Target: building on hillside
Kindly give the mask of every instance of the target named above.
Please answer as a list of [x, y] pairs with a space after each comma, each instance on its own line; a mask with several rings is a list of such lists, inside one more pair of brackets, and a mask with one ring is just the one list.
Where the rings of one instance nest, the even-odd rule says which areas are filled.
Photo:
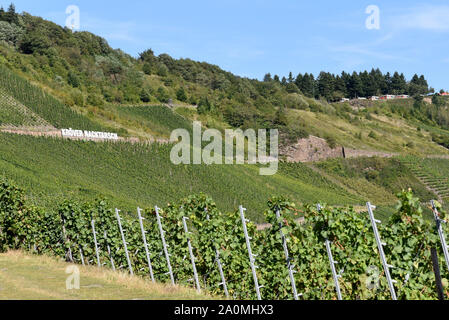
[[374, 101], [380, 100], [379, 99], [379, 97], [377, 96], [372, 96], [368, 99]]
[[399, 95], [395, 97], [398, 99], [407, 99], [411, 96], [407, 95], [403, 94], [404, 95]]
[[440, 96], [449, 96], [449, 92], [442, 92], [444, 93], [439, 93]]
[[390, 100], [395, 99], [396, 96], [394, 95], [384, 95], [380, 97], [380, 100]]
[[356, 99], [361, 100], [367, 100], [367, 98], [363, 97], [359, 97]]
[[340, 101], [340, 103], [347, 102], [351, 100], [347, 98], [346, 98], [342, 98]]

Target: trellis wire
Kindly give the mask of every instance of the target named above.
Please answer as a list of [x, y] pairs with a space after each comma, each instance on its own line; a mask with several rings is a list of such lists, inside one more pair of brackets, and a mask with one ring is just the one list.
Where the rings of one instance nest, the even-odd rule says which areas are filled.
[[170, 260], [170, 259], [167, 247], [168, 247], [166, 243], [164, 234], [165, 232], [162, 227], [161, 218], [159, 212], [159, 208], [156, 206], [155, 208], [158, 226], [159, 226], [159, 230], [161, 235], [161, 238], [163, 246], [163, 250], [165, 254], [166, 259], [170, 277], [172, 285], [175, 285], [175, 283], [171, 265]]
[[[342, 276], [338, 274], [337, 274], [335, 266], [338, 262], [334, 261], [331, 248], [331, 242], [327, 239], [326, 238], [325, 243], [326, 249], [330, 265], [334, 283], [337, 295], [338, 300], [342, 300], [342, 298], [340, 286], [338, 278]], [[317, 208], [318, 212], [321, 212], [322, 208], [320, 204], [317, 204]]]
[[[223, 286], [223, 289], [227, 298], [229, 297], [228, 289], [227, 288], [226, 279], [225, 279], [221, 261], [220, 259], [219, 250], [216, 246], [213, 239], [212, 240], [212, 244], [216, 254], [216, 258], [215, 260], [217, 263], [221, 279], [221, 283], [218, 284]], [[210, 221], [210, 217], [208, 213], [207, 216], [207, 220]], [[207, 214], [207, 208], [206, 208], [204, 210]]]
[[295, 300], [299, 300], [299, 296], [298, 296], [294, 275], [295, 271], [293, 270], [293, 266], [291, 263], [291, 257], [290, 259], [287, 243], [285, 236], [282, 231], [283, 223], [282, 223], [279, 209], [276, 210], [276, 215], [279, 225], [279, 229], [282, 241], [285, 256], [291, 284], [294, 298]]
[[449, 272], [449, 259], [448, 246], [446, 242], [445, 235], [442, 228], [441, 223], [445, 223], [447, 222], [439, 218], [439, 214], [435, 204], [434, 200], [432, 200], [431, 203], [434, 216], [436, 224], [436, 226], [439, 236], [445, 258], [446, 266]]
[[91, 223], [92, 229], [94, 241], [95, 248], [97, 260], [98, 267], [101, 267], [99, 252], [99, 250], [97, 242], [95, 227], [95, 222], [92, 218]]
[[245, 236], [248, 253], [254, 281], [257, 297], [258, 300], [261, 300], [261, 296], [260, 291], [261, 286], [259, 286], [256, 271], [257, 266], [255, 264], [255, 256], [257, 256], [253, 254], [251, 250], [250, 238], [247, 231], [246, 222], [250, 221], [246, 219], [244, 215], [245, 208], [243, 208], [240, 204], [239, 209], [243, 227], [244, 234]]
[[139, 221], [140, 226], [142, 234], [144, 246], [146, 254], [147, 261], [150, 275], [152, 282], [155, 282], [150, 255], [146, 238], [146, 233], [148, 233], [144, 230], [143, 221], [144, 219], [141, 214], [141, 209], [138, 207], [137, 209]]
[[189, 236], [190, 232], [189, 233], [186, 221], [188, 219], [187, 217], [183, 217], [183, 224], [185, 232], [187, 237], [187, 241], [189, 253], [190, 254], [191, 262], [193, 270], [197, 291], [200, 292], [201, 290], [198, 277], [195, 261], [195, 256], [194, 258], [193, 251], [191, 241]]
[[382, 262], [385, 273], [389, 287], [390, 292], [393, 300], [397, 300], [395, 289], [393, 284], [397, 281], [392, 279], [390, 274], [390, 270], [393, 266], [389, 265], [386, 261], [385, 254], [383, 248], [386, 244], [381, 241], [377, 226], [377, 223], [381, 223], [381, 221], [374, 218], [373, 210], [374, 206], [369, 202], [368, 201], [367, 206], [369, 217], [371, 222], [375, 237], [378, 247], [379, 252]]
[[120, 209], [119, 211], [116, 207], [115, 212], [116, 210], [116, 217], [118, 222], [119, 228], [121, 234], [122, 240], [124, 247], [125, 253], [127, 260], [128, 265], [131, 276], [132, 275], [134, 274], [129, 255], [127, 247], [127, 244], [124, 233], [122, 228], [120, 214], [119, 216]]

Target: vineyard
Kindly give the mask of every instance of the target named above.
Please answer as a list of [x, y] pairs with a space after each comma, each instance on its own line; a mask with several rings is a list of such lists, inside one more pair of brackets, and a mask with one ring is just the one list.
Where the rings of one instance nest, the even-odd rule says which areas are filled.
[[348, 193], [343, 189], [322, 177], [303, 164], [280, 163], [278, 175], [260, 177], [257, 166], [245, 165], [211, 165], [177, 166], [171, 163], [170, 158], [171, 145], [165, 144], [132, 144], [123, 142], [111, 143], [100, 143], [80, 141], [70, 141], [45, 137], [34, 137], [0, 133], [0, 175], [13, 180], [27, 190], [27, 195], [34, 204], [48, 208], [54, 209], [55, 199], [63, 199], [68, 195], [83, 202], [98, 197], [106, 197], [125, 210], [131, 211], [138, 206], [149, 206], [155, 203], [163, 203], [172, 202], [192, 194], [207, 192], [216, 202], [221, 210], [230, 211], [239, 206], [240, 200], [248, 204], [248, 217], [262, 223], [263, 217], [264, 203], [273, 192], [278, 192], [297, 202], [304, 201], [313, 202], [324, 201], [331, 204], [363, 204], [363, 198]]
[[[260, 232], [245, 216], [245, 210], [242, 206], [237, 211], [222, 213], [211, 199], [205, 195], [191, 196], [162, 208], [155, 207], [126, 214], [112, 208], [103, 200], [84, 204], [65, 200], [54, 213], [28, 204], [22, 191], [5, 180], [0, 186], [0, 250], [23, 249], [38, 254], [54, 255], [79, 264], [89, 264], [104, 268], [129, 270], [129, 272], [155, 281], [181, 284], [236, 299], [337, 299], [336, 284], [343, 299], [391, 299], [390, 278], [397, 299], [437, 299], [431, 252], [432, 247], [437, 249], [445, 294], [448, 298], [448, 282], [449, 272], [434, 223], [424, 219], [419, 201], [410, 190], [401, 192], [396, 213], [381, 223], [365, 212], [357, 213], [351, 207], [341, 208], [307, 206], [303, 213], [284, 198], [272, 197], [263, 215], [271, 227]], [[373, 229], [375, 223], [383, 243], [378, 245]], [[329, 251], [338, 264], [329, 265]], [[384, 266], [378, 252], [379, 245], [385, 257]], [[299, 215], [304, 215], [304, 223], [296, 222]], [[443, 231], [447, 236], [448, 229], [445, 224]], [[435, 212], [440, 208], [436, 202]], [[385, 276], [386, 269], [391, 277]], [[446, 218], [441, 212], [440, 219]]]
[[[4, 93], [10, 96], [25, 106], [31, 111], [38, 116], [55, 127], [60, 128], [72, 127], [73, 128], [82, 128], [86, 130], [91, 130], [102, 131], [103, 127], [93, 122], [84, 116], [77, 113], [69, 108], [49, 94], [11, 71], [3, 65], [0, 65], [0, 87]], [[15, 125], [27, 124], [24, 118], [25, 123], [19, 123], [20, 118], [12, 119]], [[4, 110], [2, 113], [2, 122], [4, 122], [3, 117]]]
[[447, 160], [443, 159], [433, 159], [429, 158], [425, 159], [416, 158], [416, 157], [407, 156], [402, 158], [402, 161], [408, 166], [409, 166], [416, 176], [431, 190], [435, 192], [441, 199], [445, 199], [449, 198], [449, 180], [446, 178], [449, 172], [449, 168]]
[[0, 89], [0, 125], [3, 126], [7, 125], [12, 126], [35, 126], [46, 127], [51, 128], [52, 126], [47, 122], [33, 112]]
[[107, 115], [112, 115], [113, 120], [121, 124], [127, 128], [131, 128], [134, 130], [141, 130], [147, 132], [153, 136], [169, 138], [173, 130], [178, 129], [185, 129], [192, 132], [192, 126], [191, 122], [169, 108], [165, 106], [116, 106], [112, 105], [105, 107]]

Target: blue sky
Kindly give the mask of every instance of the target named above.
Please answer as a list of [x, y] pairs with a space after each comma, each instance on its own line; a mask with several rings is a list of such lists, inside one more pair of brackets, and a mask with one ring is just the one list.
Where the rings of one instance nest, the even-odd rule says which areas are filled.
[[[134, 56], [148, 48], [152, 48], [156, 54], [167, 53], [176, 58], [190, 58], [215, 64], [238, 75], [261, 79], [266, 72], [287, 76], [290, 70], [295, 74], [309, 72], [316, 74], [323, 70], [335, 73], [358, 71], [378, 67], [383, 71], [401, 71], [409, 78], [415, 73], [424, 74], [435, 89], [449, 88], [449, 0], [429, 0], [425, 1], [407, 0], [386, 1], [382, 0], [363, 1], [357, 0], [316, 0], [312, 1], [294, 0], [244, 0], [217, 0], [165, 1], [141, 0], [115, 1], [95, 0], [46, 1], [14, 0], [17, 10], [31, 13], [64, 25], [66, 18], [65, 10], [68, 5], [78, 5], [81, 13], [81, 30], [86, 30], [106, 38], [112, 47], [119, 48]], [[369, 5], [377, 5], [380, 10], [380, 30], [366, 29], [365, 22], [369, 15], [364, 12]], [[0, 0], [5, 8], [11, 1]]]

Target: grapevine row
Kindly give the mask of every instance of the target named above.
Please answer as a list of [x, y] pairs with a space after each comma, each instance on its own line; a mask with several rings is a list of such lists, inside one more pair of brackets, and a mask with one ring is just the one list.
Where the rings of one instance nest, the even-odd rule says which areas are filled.
[[[235, 299], [257, 299], [240, 211], [222, 213], [207, 195], [192, 196], [158, 210], [161, 220], [159, 226], [155, 208], [142, 209], [143, 233], [136, 213], [119, 214], [131, 268], [128, 261], [116, 213], [104, 200], [83, 204], [72, 201], [64, 201], [56, 212], [46, 211], [28, 204], [22, 190], [4, 180], [0, 185], [0, 250], [23, 249], [38, 254], [51, 254], [75, 263], [96, 265], [125, 271], [132, 270], [134, 274], [150, 278], [149, 259], [155, 281], [170, 282], [171, 275], [167, 264], [169, 258], [174, 283], [196, 288], [192, 260], [193, 256], [200, 289]], [[337, 295], [325, 243], [329, 241], [334, 258], [342, 299], [391, 299], [369, 218], [367, 212], [357, 212], [352, 208], [333, 208], [322, 205], [319, 211], [315, 206], [307, 206], [302, 213], [293, 204], [281, 197], [273, 197], [268, 202], [268, 207], [264, 213], [266, 220], [272, 227], [260, 231], [252, 221], [245, 224], [256, 264], [255, 275], [258, 280], [262, 299], [293, 299], [292, 278], [299, 299], [336, 299]], [[424, 219], [419, 202], [410, 191], [400, 192], [397, 212], [378, 227], [385, 245], [384, 250], [390, 264], [394, 266], [391, 270], [398, 299], [437, 299], [430, 252], [431, 247], [438, 248], [443, 279], [447, 291], [448, 271], [445, 266], [437, 234], [431, 220]], [[159, 228], [163, 228], [168, 256], [164, 255], [164, 249]], [[145, 249], [142, 234], [146, 235], [148, 257]], [[290, 256], [287, 263], [285, 245]], [[299, 216], [303, 216], [303, 222], [298, 222]]]

